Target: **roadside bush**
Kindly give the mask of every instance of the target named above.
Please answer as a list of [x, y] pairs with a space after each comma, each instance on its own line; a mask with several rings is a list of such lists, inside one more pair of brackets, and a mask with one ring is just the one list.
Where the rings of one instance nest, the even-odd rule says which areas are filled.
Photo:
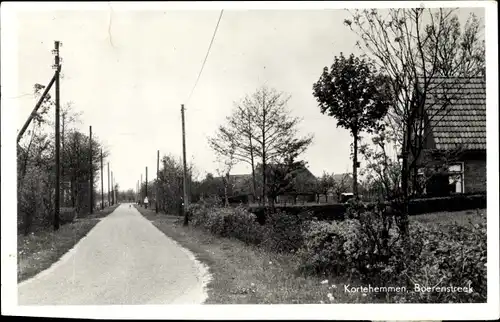
[[213, 234], [218, 236], [235, 238], [249, 244], [258, 244], [261, 242], [263, 234], [263, 230], [256, 220], [256, 216], [245, 209], [241, 207], [233, 208], [215, 207], [204, 204], [197, 204], [191, 206], [189, 210], [191, 218], [191, 223], [195, 226], [199, 226]]
[[480, 194], [473, 195], [467, 194], [459, 194], [457, 195], [442, 197], [436, 197], [430, 198], [414, 199], [410, 201], [409, 208], [410, 215], [416, 215], [426, 213], [445, 211], [457, 211], [473, 209], [482, 209], [486, 208], [486, 194]]
[[[364, 283], [375, 285], [393, 285], [406, 286], [410, 293], [388, 294], [385, 296], [393, 302], [434, 303], [459, 302], [486, 302], [486, 216], [480, 225], [458, 226], [438, 226], [424, 225], [417, 222], [410, 222], [409, 238], [403, 239], [394, 222], [393, 216], [385, 209], [378, 207], [365, 208], [355, 204], [348, 211], [349, 217], [341, 222], [311, 222], [308, 229], [304, 234], [304, 242], [299, 251], [300, 268], [304, 273], [324, 274], [354, 278]], [[448, 292], [413, 292], [417, 285], [421, 287], [444, 286], [466, 287], [470, 285], [474, 289], [472, 293]]]
[[411, 237], [412, 244], [420, 243], [420, 252], [402, 271], [400, 276], [405, 278], [410, 290], [415, 290], [417, 285], [421, 287], [430, 287], [434, 286], [441, 287], [471, 287], [471, 292], [421, 292], [409, 293], [401, 300], [410, 302], [429, 303], [465, 302], [472, 303], [487, 302], [487, 283], [486, 266], [487, 260], [486, 251], [486, 217], [482, 215], [481, 224], [463, 226], [453, 225], [442, 225], [438, 227], [431, 227], [417, 223], [411, 223]]
[[295, 252], [302, 246], [304, 238], [303, 233], [308, 221], [312, 216], [312, 212], [305, 212], [297, 214], [291, 214], [283, 212], [269, 214], [264, 226], [265, 236], [263, 246], [272, 251], [277, 252]]

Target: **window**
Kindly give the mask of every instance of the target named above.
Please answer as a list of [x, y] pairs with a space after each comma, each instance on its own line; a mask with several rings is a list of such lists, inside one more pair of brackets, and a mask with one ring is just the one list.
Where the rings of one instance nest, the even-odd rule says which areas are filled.
[[462, 163], [457, 163], [449, 166], [448, 171], [449, 169], [449, 186], [452, 193], [463, 193], [464, 191], [464, 174], [463, 170], [464, 168], [464, 164]]

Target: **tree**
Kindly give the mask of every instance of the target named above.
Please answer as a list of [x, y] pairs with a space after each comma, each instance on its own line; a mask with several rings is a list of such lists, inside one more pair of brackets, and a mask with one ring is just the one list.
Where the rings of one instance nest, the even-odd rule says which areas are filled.
[[337, 203], [341, 198], [341, 194], [346, 192], [348, 189], [348, 183], [349, 179], [351, 179], [349, 175], [348, 174], [344, 174], [340, 176], [339, 177], [338, 175], [336, 179], [332, 174], [333, 178], [333, 190], [337, 197]]
[[266, 192], [266, 175], [267, 177], [266, 167], [268, 163], [281, 164], [290, 164], [310, 146], [314, 135], [310, 134], [305, 136], [299, 137], [297, 127], [301, 119], [291, 116], [290, 112], [286, 106], [291, 96], [287, 96], [282, 92], [263, 86], [250, 96], [246, 96], [244, 105], [251, 114], [253, 123], [252, 126], [256, 129], [255, 140], [257, 144], [255, 149], [256, 155], [261, 158], [262, 172], [262, 201], [265, 206]]
[[328, 202], [328, 194], [330, 190], [334, 188], [335, 184], [335, 182], [332, 174], [328, 174], [327, 172], [323, 172], [323, 174], [319, 180], [318, 181], [318, 189], [317, 187], [318, 192], [324, 195], [325, 197], [325, 201]]
[[249, 101], [246, 100], [236, 105], [230, 116], [226, 118], [227, 126], [220, 126], [215, 136], [208, 139], [210, 147], [220, 156], [225, 156], [235, 160], [249, 164], [252, 172], [252, 189], [253, 195], [255, 198], [256, 190], [255, 165], [255, 146], [256, 130], [253, 126], [253, 116], [248, 105]]
[[314, 93], [322, 113], [337, 118], [337, 127], [342, 127], [348, 130], [353, 138], [353, 193], [357, 198], [357, 173], [358, 163], [357, 158], [358, 142], [362, 131], [372, 132], [378, 125], [380, 120], [385, 116], [391, 102], [390, 92], [386, 78], [379, 74], [372, 63], [364, 58], [358, 58], [352, 54], [347, 58], [341, 53], [340, 57], [336, 57], [330, 71], [326, 66], [319, 80], [313, 86]]
[[[357, 45], [370, 54], [381, 71], [388, 76], [389, 84], [394, 95], [391, 109], [388, 114], [390, 122], [398, 134], [402, 161], [401, 167], [402, 207], [399, 227], [405, 236], [408, 231], [408, 214], [410, 173], [416, 178], [418, 171], [418, 161], [428, 134], [432, 132], [432, 125], [439, 123], [439, 119], [453, 108], [452, 102], [460, 97], [463, 88], [471, 78], [485, 75], [484, 41], [480, 41], [481, 23], [474, 15], [470, 16], [462, 30], [456, 14], [457, 9], [436, 9], [413, 8], [409, 9], [389, 9], [387, 13], [380, 13], [377, 9], [354, 11], [351, 19], [346, 19], [345, 24], [361, 38], [362, 42]], [[440, 89], [440, 95], [429, 96], [435, 89]]]
[[234, 148], [230, 149], [226, 156], [222, 155], [218, 155], [219, 162], [219, 166], [216, 170], [218, 174], [222, 179], [224, 187], [224, 202], [226, 207], [230, 206], [229, 205], [228, 195], [230, 182], [230, 173], [232, 169], [235, 164], [234, 153]]
[[376, 134], [372, 139], [372, 146], [365, 144], [360, 147], [360, 153], [364, 158], [367, 165], [364, 170], [366, 177], [367, 188], [371, 193], [375, 192], [384, 200], [391, 200], [398, 192], [401, 180], [401, 174], [399, 160], [391, 159], [387, 150], [387, 146], [391, 141], [388, 131], [389, 130], [383, 129]]
[[[48, 95], [34, 118], [32, 129], [27, 132], [28, 136], [23, 137], [18, 145], [18, 222], [24, 233], [28, 233], [33, 227], [48, 227], [53, 220], [54, 211], [55, 179], [54, 169], [55, 163], [54, 128], [53, 113], [48, 113], [55, 104]], [[61, 199], [61, 206], [72, 206], [79, 212], [88, 209], [89, 179], [90, 170], [96, 180], [100, 164], [100, 149], [102, 144], [94, 136], [92, 151], [89, 152], [88, 137], [71, 127], [77, 120], [76, 116], [80, 114], [75, 111], [69, 111], [65, 106], [62, 110], [66, 112], [65, 137], [61, 156], [62, 181], [69, 180], [71, 184], [71, 200]], [[42, 90], [43, 85], [35, 84], [35, 92]], [[92, 166], [88, 165], [90, 156], [92, 156]], [[107, 156], [108, 152], [104, 151], [103, 155]], [[91, 189], [95, 189], [94, 182]]]

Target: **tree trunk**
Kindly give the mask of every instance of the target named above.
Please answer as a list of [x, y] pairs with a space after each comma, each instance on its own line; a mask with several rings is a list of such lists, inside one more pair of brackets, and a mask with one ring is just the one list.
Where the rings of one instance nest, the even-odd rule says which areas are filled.
[[263, 107], [262, 131], [262, 184], [263, 182], [262, 191], [262, 205], [265, 206], [266, 204], [266, 199], [265, 201], [266, 193], [266, 155], [265, 146], [266, 142], [265, 137], [266, 120], [265, 101], [265, 95], [263, 98], [263, 104], [262, 109]]
[[358, 189], [357, 170], [358, 164], [357, 166], [358, 160], [357, 156], [358, 142], [358, 133], [357, 131], [353, 131], [354, 144], [353, 147], [353, 190], [354, 198], [358, 200]]
[[248, 113], [248, 125], [250, 150], [250, 154], [252, 173], [252, 192], [254, 200], [255, 200], [256, 194], [256, 178], [255, 174], [254, 155], [254, 151], [252, 139], [251, 124], [251, 116], [249, 110]]
[[409, 193], [408, 189], [409, 181], [409, 172], [408, 163], [411, 138], [411, 117], [407, 120], [406, 128], [405, 139], [403, 143], [402, 162], [401, 184], [403, 197], [400, 218], [400, 223], [399, 227], [401, 231], [403, 236], [407, 236], [408, 232], [408, 222], [409, 208], [408, 210], [409, 202]]
[[225, 203], [225, 207], [228, 207], [229, 206], [228, 195], [228, 180], [226, 177], [224, 180], [224, 189]]

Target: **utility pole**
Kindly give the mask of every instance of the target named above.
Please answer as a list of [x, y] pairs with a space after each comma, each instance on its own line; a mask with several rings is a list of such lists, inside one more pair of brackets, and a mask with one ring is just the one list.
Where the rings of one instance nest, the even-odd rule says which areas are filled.
[[139, 181], [137, 181], [136, 188], [136, 201], [139, 201], [140, 200], [139, 187]]
[[187, 173], [186, 152], [185, 133], [185, 129], [184, 104], [181, 104], [182, 129], [182, 136], [183, 158], [183, 207], [182, 207], [184, 214], [184, 226], [188, 226], [188, 219], [187, 208], [188, 204], [187, 187]]
[[104, 208], [104, 193], [103, 178], [104, 174], [103, 173], [103, 156], [102, 147], [101, 150], [101, 155], [100, 153], [101, 161], [101, 210], [105, 209]]
[[159, 181], [159, 149], [157, 152], [157, 173], [156, 177], [155, 192], [155, 202], [156, 210], [155, 208], [157, 215], [158, 213], [158, 205], [159, 191], [158, 187]]
[[90, 194], [89, 199], [90, 205], [89, 203], [90, 210], [90, 214], [93, 214], [93, 180], [92, 161], [92, 126], [89, 126], [89, 196]]
[[110, 175], [109, 162], [107, 163], [108, 181], [108, 197], [107, 195], [108, 199], [108, 207], [111, 206], [111, 201], [110, 197], [111, 199], [110, 192]]
[[113, 171], [111, 171], [111, 191], [112, 205], [116, 204], [115, 203], [114, 192], [113, 177]]
[[143, 178], [141, 173], [140, 186], [140, 191], [139, 189], [140, 196], [140, 200], [142, 206], [143, 203], [143, 197], [142, 188]]
[[55, 76], [55, 127], [55, 179], [56, 183], [55, 188], [55, 200], [54, 225], [54, 230], [58, 230], [60, 225], [59, 221], [60, 211], [60, 71], [61, 69], [59, 53], [59, 48], [61, 44], [59, 41], [55, 41], [54, 46], [55, 62], [53, 67], [56, 69]]
[[[148, 168], [146, 165], [145, 171], [146, 169], [145, 176], [146, 174], [145, 179], [145, 198], [148, 198]], [[145, 204], [145, 208], [147, 209], [147, 208], [149, 201], [148, 199], [148, 203]]]

